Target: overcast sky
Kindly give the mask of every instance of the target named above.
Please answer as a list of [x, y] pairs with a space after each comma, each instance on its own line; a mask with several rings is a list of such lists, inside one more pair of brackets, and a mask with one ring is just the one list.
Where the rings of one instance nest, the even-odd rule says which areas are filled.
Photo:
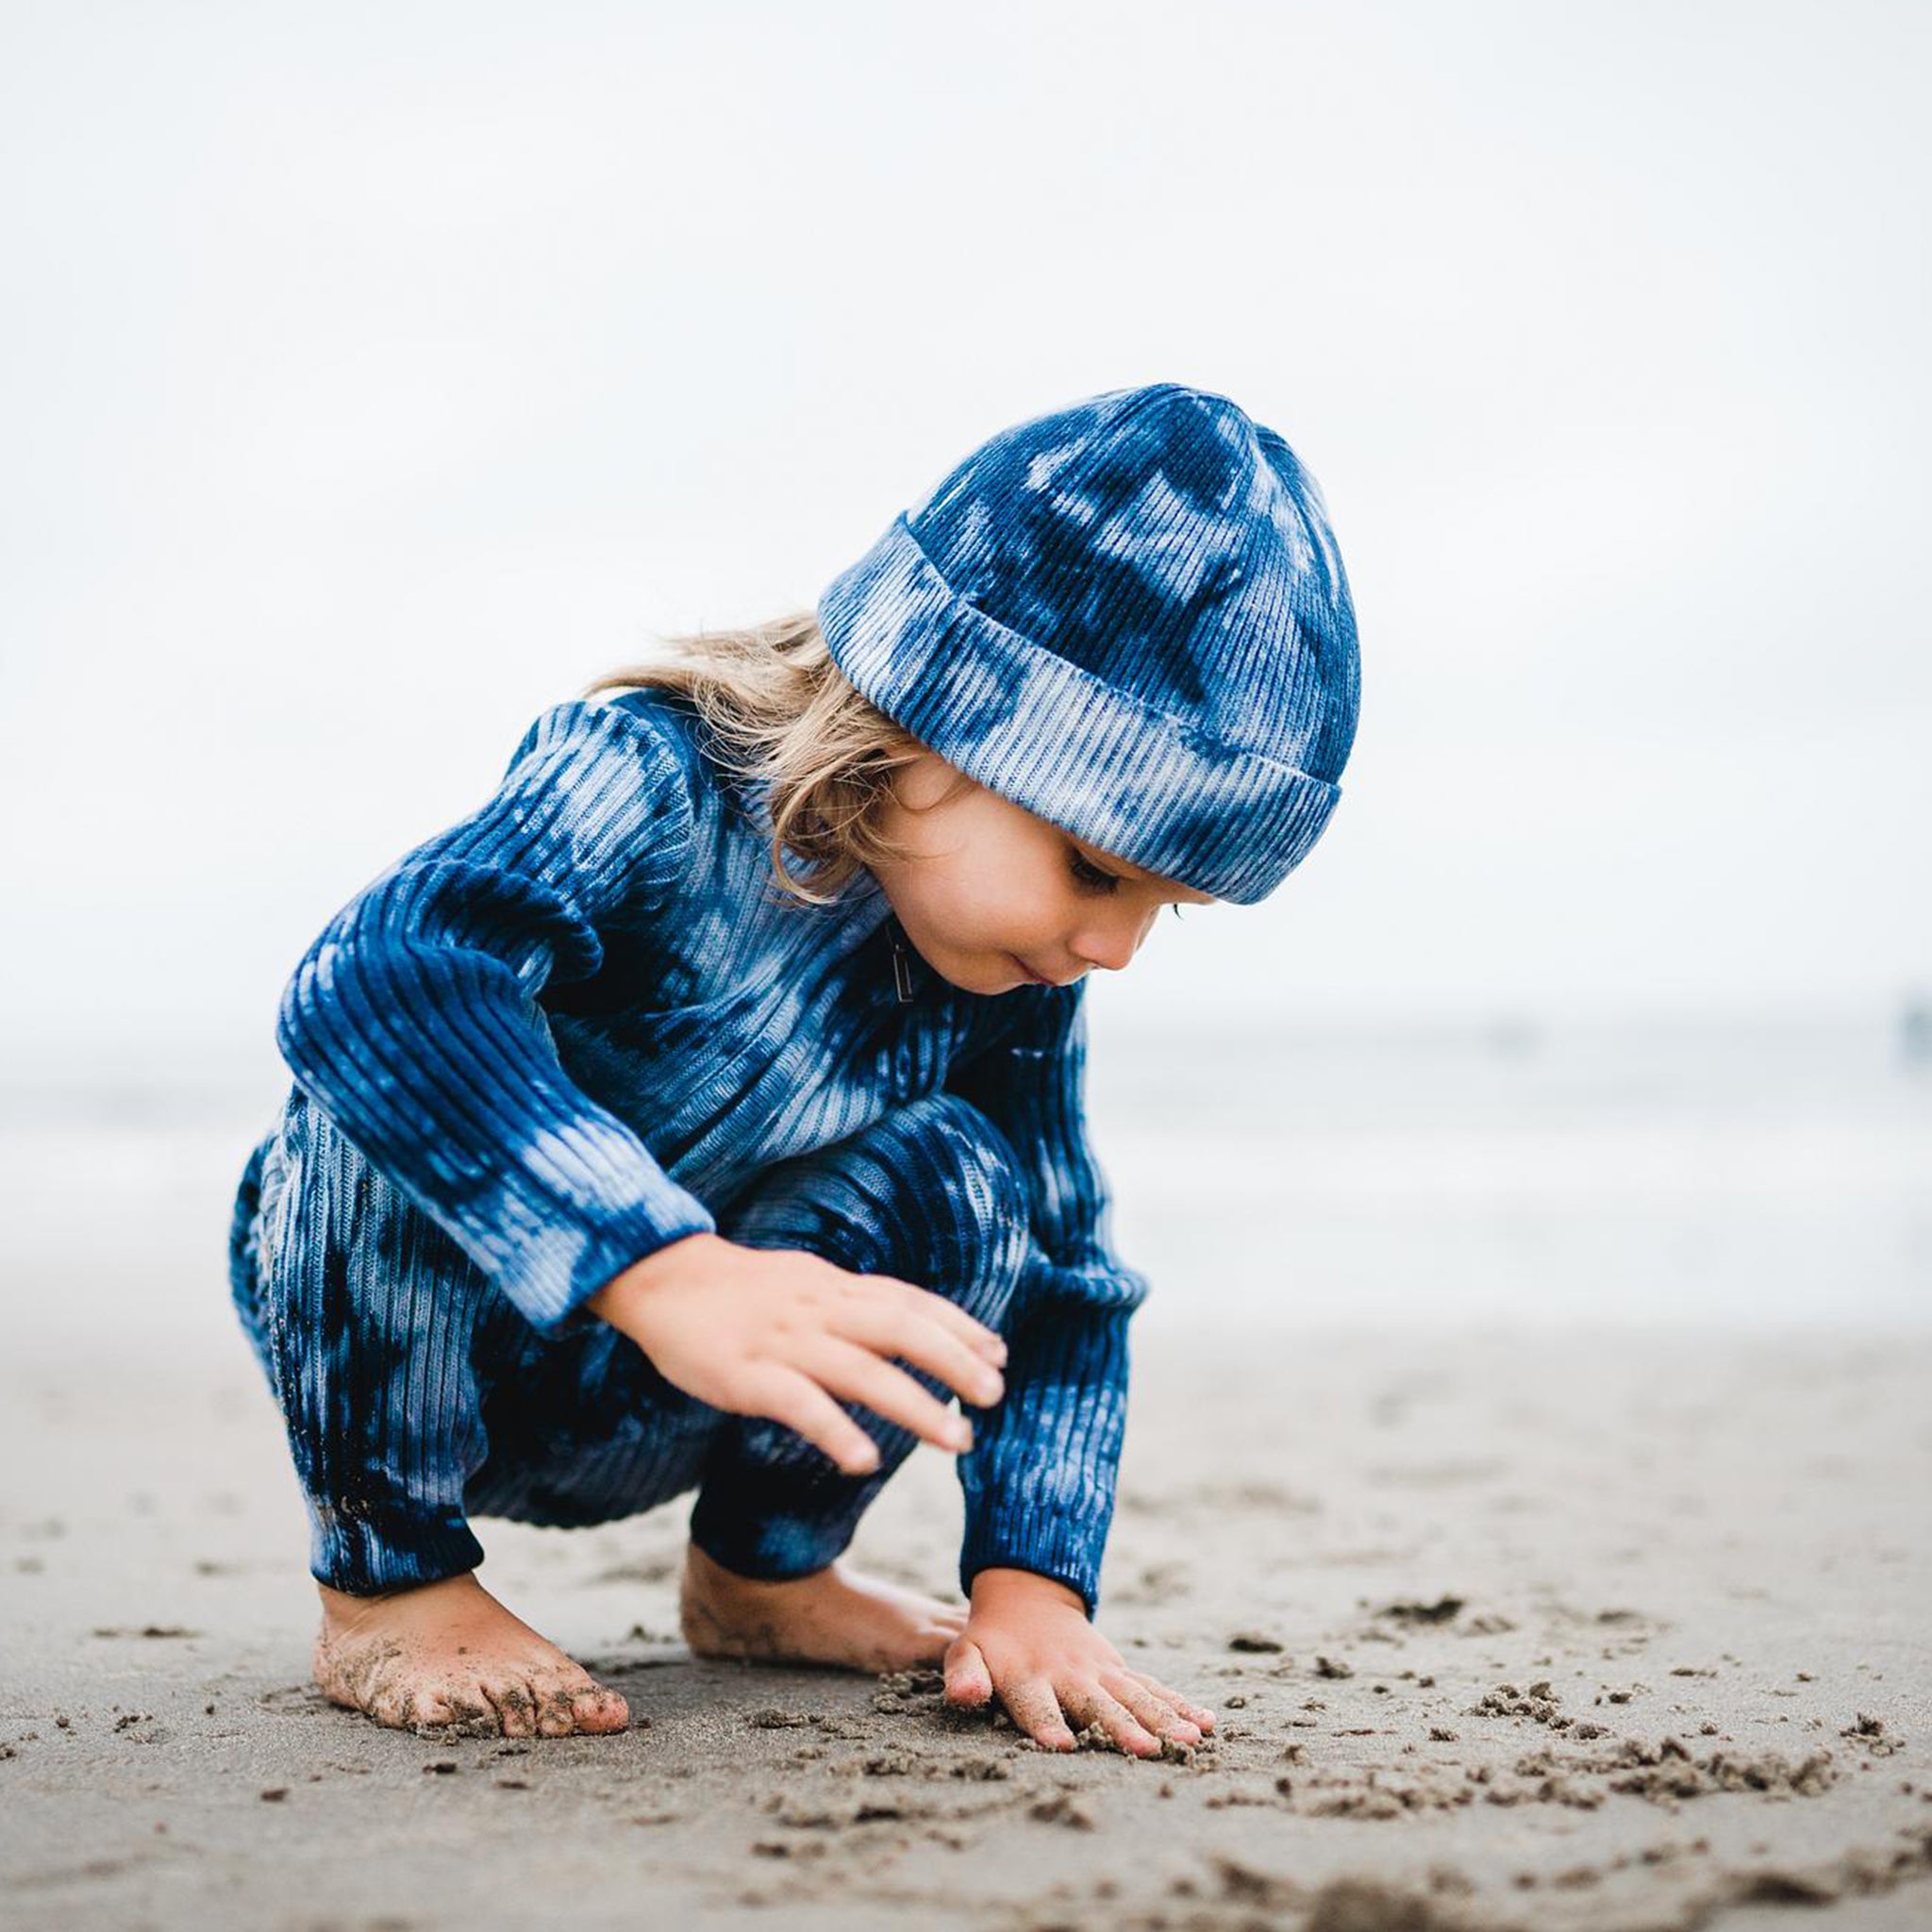
[[1928, 10], [1907, 5], [760, 6], [65, 4], [4, 10], [0, 520], [9, 1039], [258, 1046], [292, 962], [335, 908], [410, 844], [482, 802], [533, 715], [665, 632], [801, 608], [958, 458], [1005, 425], [1113, 386], [1176, 379], [1224, 392], [1283, 434], [1322, 482], [1355, 591], [1364, 659], [1362, 722], [1341, 808], [1317, 851], [1266, 904], [1165, 917], [1134, 967], [1094, 990], [1117, 1013], [1388, 1020], [1466, 1014], [1885, 1008], [1932, 981], [1932, 671], [1925, 641]]

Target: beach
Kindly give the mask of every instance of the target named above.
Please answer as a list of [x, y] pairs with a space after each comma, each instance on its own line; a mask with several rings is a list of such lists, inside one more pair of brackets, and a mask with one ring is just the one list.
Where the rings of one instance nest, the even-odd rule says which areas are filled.
[[[1342, 1094], [1363, 1092], [1360, 1071], [1298, 1090], [1323, 1134], [1283, 1127], [1272, 1191], [1255, 1174], [1191, 1222], [1177, 1196], [1196, 1169], [1143, 1158], [1176, 1138], [1170, 1100], [1113, 1091], [1102, 1142], [1157, 1291], [1137, 1322], [1128, 1438], [1098, 1621], [1132, 1662], [1217, 1710], [1220, 1732], [1191, 1758], [1038, 1752], [993, 1714], [948, 1711], [930, 1673], [886, 1678], [692, 1659], [675, 1621], [686, 1503], [577, 1532], [481, 1522], [487, 1586], [628, 1698], [634, 1724], [618, 1737], [523, 1741], [386, 1731], [325, 1703], [307, 1676], [315, 1615], [303, 1518], [277, 1417], [222, 1298], [220, 1191], [247, 1139], [225, 1120], [60, 1126], [37, 1114], [8, 1125], [14, 1342], [0, 1360], [0, 1899], [8, 1925], [350, 1928], [654, 1924], [1436, 1932], [1687, 1932], [1701, 1926], [1908, 1927], [1932, 1916], [1932, 1333], [1896, 1315], [1924, 1257], [1913, 1158], [1924, 1149], [1924, 1094], [1913, 1087], [1907, 1114], [1743, 1100], [1688, 1133], [1653, 1093], [1629, 1131], [1678, 1136], [1679, 1158], [1640, 1160], [1610, 1108], [1593, 1102], [1565, 1126], [1538, 1110], [1362, 1107], [1355, 1156]], [[922, 1447], [864, 1521], [851, 1560], [898, 1581], [950, 1594], [960, 1509], [949, 1459]], [[1810, 1321], [1762, 1320], [1729, 1289], [1697, 1304], [1686, 1284], [1753, 1278], [1773, 1310], [1808, 1305]], [[1778, 1190], [1762, 1137], [1807, 1145], [1810, 1188]], [[1230, 1164], [1188, 1142], [1203, 1182]], [[1593, 1266], [1628, 1291], [1575, 1291]]]
[[[306, 1680], [313, 1614], [296, 1499], [271, 1409], [245, 1363], [92, 1363], [82, 1378], [10, 1362], [0, 1414], [7, 1656], [0, 1742], [0, 1860], [12, 1924], [388, 1928], [571, 1924], [1360, 1928], [1755, 1926], [1805, 1904], [1831, 1926], [1918, 1926], [1932, 1908], [1926, 1389], [1932, 1343], [1876, 1336], [1829, 1344], [1676, 1333], [1429, 1341], [1311, 1330], [1239, 1359], [1173, 1349], [1141, 1363], [1100, 1621], [1133, 1662], [1214, 1707], [1221, 1732], [1189, 1761], [1035, 1751], [991, 1716], [946, 1711], [933, 1676], [874, 1677], [692, 1660], [675, 1626], [684, 1506], [587, 1532], [485, 1524], [485, 1582], [630, 1699], [634, 1726], [616, 1738], [513, 1742], [388, 1732], [324, 1702]], [[922, 1449], [864, 1523], [853, 1561], [943, 1592], [958, 1501], [946, 1459]]]

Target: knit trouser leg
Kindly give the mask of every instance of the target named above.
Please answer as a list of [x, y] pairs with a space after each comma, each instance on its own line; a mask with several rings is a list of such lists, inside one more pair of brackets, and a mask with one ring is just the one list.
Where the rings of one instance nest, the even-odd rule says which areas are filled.
[[251, 1324], [239, 1275], [237, 1302], [278, 1403], [311, 1526], [310, 1573], [329, 1587], [360, 1594], [422, 1584], [475, 1569], [484, 1552], [465, 1521], [464, 1484], [486, 1450], [474, 1353], [501, 1299], [454, 1241], [412, 1207], [317, 1108], [297, 1093], [258, 1169], [258, 1206], [252, 1242], [240, 1244], [254, 1263], [255, 1320]]
[[547, 1338], [525, 1324], [508, 1357], [489, 1357], [482, 1414], [490, 1449], [464, 1491], [470, 1513], [553, 1526], [579, 1526], [628, 1518], [696, 1487], [712, 1434], [725, 1420], [723, 1413], [670, 1385], [628, 1337], [593, 1317], [575, 1332]]
[[231, 1214], [227, 1246], [227, 1269], [232, 1305], [253, 1352], [264, 1370], [268, 1370], [258, 1264], [259, 1216], [262, 1182], [272, 1151], [277, 1153], [277, 1134], [271, 1134], [253, 1146], [244, 1165]]
[[277, 1133], [251, 1155], [239, 1195], [229, 1251], [231, 1295], [278, 1403], [311, 1526], [311, 1573], [325, 1585], [358, 1595], [424, 1584], [474, 1570], [484, 1557], [468, 1515], [497, 1514], [547, 1524], [596, 1522], [633, 1513], [694, 1487], [716, 1413], [669, 1387], [627, 1339], [597, 1321], [568, 1336], [541, 1336], [437, 1224], [407, 1200], [312, 1104], [296, 1094]]
[[582, 1524], [631, 1515], [694, 1488], [720, 1413], [670, 1387], [628, 1339], [600, 1321], [558, 1337], [539, 1334], [446, 1234], [396, 1191], [321, 1111], [297, 1095], [277, 1135], [249, 1158], [230, 1246], [231, 1292], [280, 1407], [311, 1526], [311, 1572], [321, 1583], [357, 1595], [420, 1585], [474, 1570], [484, 1557], [468, 1517], [491, 1514], [543, 1524]]
[[[777, 1164], [720, 1217], [719, 1233], [746, 1246], [804, 1248], [856, 1273], [889, 1274], [943, 1295], [991, 1328], [1002, 1329], [1029, 1247], [1026, 1207], [1009, 1143], [981, 1112], [956, 1095], [938, 1093], [908, 1103], [849, 1140]], [[880, 1448], [880, 1467], [867, 1476], [850, 1476], [790, 1427], [762, 1419], [733, 1417], [714, 1433], [690, 1526], [694, 1543], [728, 1571], [763, 1579], [790, 1579], [824, 1568], [848, 1545], [861, 1514], [914, 1445], [913, 1433], [855, 1403], [843, 1406]], [[925, 1372], [899, 1364], [943, 1401], [955, 1392]]]

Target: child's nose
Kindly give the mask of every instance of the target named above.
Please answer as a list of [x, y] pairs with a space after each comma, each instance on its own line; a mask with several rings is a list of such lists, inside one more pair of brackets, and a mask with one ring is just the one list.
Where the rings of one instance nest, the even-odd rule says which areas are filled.
[[1152, 925], [1158, 908], [1155, 908], [1142, 916], [1130, 913], [1108, 924], [1091, 930], [1076, 940], [1072, 948], [1075, 955], [1095, 966], [1116, 971], [1122, 970], [1130, 963]]

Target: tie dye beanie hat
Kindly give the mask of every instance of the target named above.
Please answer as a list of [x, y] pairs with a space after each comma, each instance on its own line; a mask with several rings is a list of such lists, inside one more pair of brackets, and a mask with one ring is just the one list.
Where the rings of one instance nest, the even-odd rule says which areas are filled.
[[1283, 439], [1222, 395], [1169, 382], [1106, 392], [1005, 430], [968, 456], [824, 591], [816, 613], [833, 661], [866, 699], [957, 768], [1015, 804], [1150, 872], [1238, 905], [1259, 902], [1304, 858], [1333, 814], [1357, 720], [1358, 661], [1352, 599], [1318, 485]]

